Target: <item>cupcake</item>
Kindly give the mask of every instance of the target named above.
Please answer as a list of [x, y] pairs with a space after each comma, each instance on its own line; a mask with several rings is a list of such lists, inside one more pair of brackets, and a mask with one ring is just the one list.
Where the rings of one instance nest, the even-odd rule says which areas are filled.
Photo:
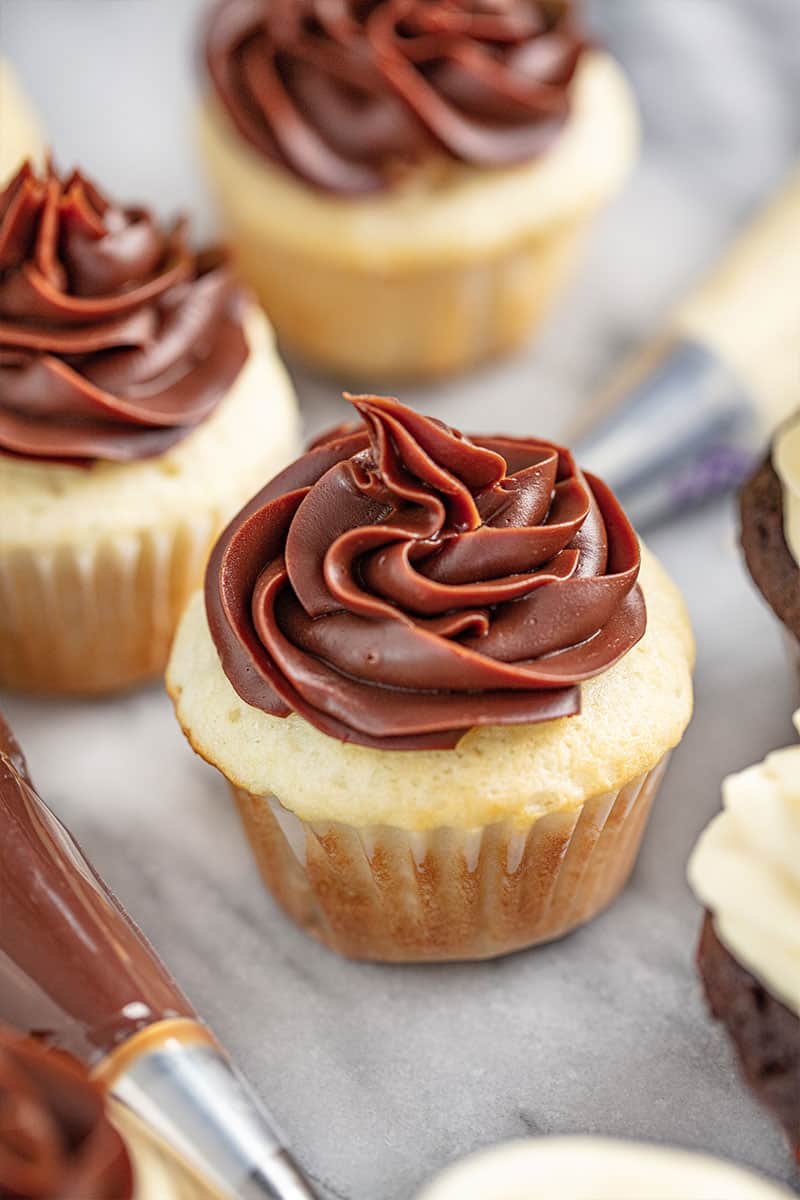
[[63, 178], [50, 168], [42, 177], [26, 164], [0, 197], [0, 685], [44, 692], [86, 694], [121, 689], [162, 671], [177, 618], [202, 576], [209, 547], [232, 513], [295, 452], [296, 418], [293, 396], [263, 316], [233, 282], [220, 251], [193, 252], [184, 220], [162, 227], [147, 210], [113, 204], [79, 172]]
[[[783, 1127], [793, 1152], [800, 1163], [800, 745], [771, 754], [761, 763], [727, 779], [723, 787], [724, 807], [702, 836], [689, 864], [690, 881], [706, 912], [698, 954], [698, 964], [712, 1015], [724, 1025], [736, 1050], [743, 1075], [758, 1099], [770, 1109]], [[794, 721], [800, 730], [799, 712]]]
[[229, 780], [264, 879], [285, 911], [320, 940], [350, 957], [386, 960], [488, 958], [558, 936], [590, 919], [613, 899], [628, 878], [658, 782], [691, 714], [692, 639], [681, 598], [660, 567], [641, 547], [613, 495], [600, 481], [582, 474], [568, 451], [537, 439], [467, 437], [391, 399], [351, 396], [363, 423], [333, 431], [269, 484], [228, 526], [211, 556], [204, 595], [196, 594], [182, 620], [168, 670], [168, 686], [188, 740]]
[[204, 40], [210, 87], [199, 118], [201, 150], [242, 272], [261, 300], [285, 345], [317, 367], [355, 377], [432, 377], [459, 370], [519, 346], [530, 334], [572, 268], [590, 220], [622, 186], [636, 153], [637, 123], [634, 102], [620, 69], [609, 55], [589, 44], [571, 0], [515, 0], [499, 5], [476, 0], [353, 0], [330, 9], [307, 2], [287, 8], [260, 0], [219, 0], [210, 11]]
[[42, 163], [45, 156], [44, 143], [38, 120], [29, 102], [21, 90], [9, 63], [0, 58], [0, 188], [4, 185], [26, 159], [32, 159]]
[[769, 1180], [720, 1159], [659, 1145], [589, 1137], [554, 1137], [508, 1143], [473, 1156], [443, 1173], [417, 1200], [530, 1200], [534, 1197], [557, 1197], [561, 1200], [757, 1200], [792, 1200], [792, 1193]]
[[768, 455], [745, 484], [740, 495], [741, 541], [746, 562], [753, 581], [781, 623], [792, 659], [800, 663], [800, 530], [800, 413], [781, 426], [774, 438]]
[[213, 1200], [210, 1190], [153, 1138], [122, 1105], [109, 1100], [78, 1059], [0, 1025], [0, 1196], [13, 1200]]

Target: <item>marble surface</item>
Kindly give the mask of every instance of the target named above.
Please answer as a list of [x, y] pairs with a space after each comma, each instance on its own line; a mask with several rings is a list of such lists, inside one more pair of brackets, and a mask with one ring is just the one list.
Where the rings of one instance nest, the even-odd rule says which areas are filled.
[[[780, 1135], [740, 1085], [728, 1045], [706, 1015], [691, 963], [700, 915], [684, 881], [685, 861], [697, 834], [719, 804], [719, 779], [793, 738], [790, 716], [796, 695], [774, 624], [748, 584], [736, 550], [732, 503], [723, 501], [653, 534], [651, 543], [686, 592], [698, 639], [697, 715], [671, 767], [630, 888], [611, 912], [562, 943], [491, 964], [404, 968], [350, 964], [312, 943], [279, 913], [258, 882], [222, 780], [188, 751], [159, 686], [108, 703], [62, 704], [1, 697], [42, 789], [247, 1072], [328, 1200], [407, 1200], [434, 1170], [462, 1153], [508, 1136], [579, 1132], [651, 1138], [709, 1150], [749, 1164], [800, 1187]], [[640, 98], [644, 122], [643, 161], [629, 188], [598, 227], [581, 275], [534, 350], [464, 380], [405, 396], [447, 420], [559, 435], [622, 353], [657, 327], [671, 304], [782, 176], [800, 148], [800, 6], [793, 0], [595, 0], [594, 25], [626, 65]], [[183, 0], [0, 0], [0, 39], [47, 120], [61, 162], [80, 159], [120, 193], [193, 208], [204, 232], [214, 225], [186, 133], [198, 74], [191, 64], [199, 3]], [[339, 417], [335, 385], [297, 372], [309, 432]]]

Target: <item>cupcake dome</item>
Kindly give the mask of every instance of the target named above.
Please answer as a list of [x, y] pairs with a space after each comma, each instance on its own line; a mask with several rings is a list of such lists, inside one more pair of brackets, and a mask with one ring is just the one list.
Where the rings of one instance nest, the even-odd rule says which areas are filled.
[[691, 710], [692, 643], [680, 597], [649, 555], [643, 554], [623, 512], [601, 482], [583, 475], [567, 451], [536, 439], [468, 438], [389, 399], [355, 397], [364, 425], [333, 431], [253, 499], [219, 539], [207, 571], [206, 594], [189, 603], [167, 673], [178, 716], [193, 746], [230, 780], [265, 876], [285, 908], [319, 937], [347, 953], [371, 958], [486, 957], [566, 932], [608, 904], [628, 876], [667, 754], [680, 739]]
[[296, 431], [294, 402], [264, 320], [234, 282], [219, 250], [192, 251], [184, 220], [164, 227], [147, 210], [113, 203], [80, 173], [62, 177], [52, 169], [40, 177], [26, 164], [0, 196], [0, 499], [5, 517], [0, 530], [0, 683], [38, 690], [88, 692], [121, 688], [162, 668], [178, 609], [202, 572], [208, 547], [230, 513], [293, 452]]
[[[764, 762], [728, 779], [723, 786], [724, 809], [703, 834], [688, 866], [690, 882], [707, 911], [698, 959], [711, 1011], [726, 1027], [736, 1047], [744, 1075], [758, 1097], [775, 1113], [800, 1161], [800, 746], [770, 754]], [[800, 729], [800, 713], [794, 719]]]

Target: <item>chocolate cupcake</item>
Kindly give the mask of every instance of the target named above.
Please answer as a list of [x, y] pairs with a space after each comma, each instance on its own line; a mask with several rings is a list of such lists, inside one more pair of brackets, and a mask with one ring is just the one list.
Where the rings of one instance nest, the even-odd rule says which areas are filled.
[[295, 402], [263, 316], [234, 282], [219, 251], [193, 252], [185, 220], [164, 227], [146, 210], [112, 203], [79, 172], [63, 177], [51, 169], [41, 176], [26, 164], [0, 197], [0, 685], [47, 692], [98, 693], [127, 686], [163, 670], [178, 614], [202, 575], [209, 547], [233, 511], [294, 453], [296, 430]]
[[768, 456], [758, 467], [744, 486], [740, 495], [741, 540], [746, 562], [753, 581], [782, 624], [793, 661], [800, 663], [800, 531], [800, 415], [785, 423], [776, 434]]
[[535, 326], [570, 272], [591, 219], [619, 189], [632, 164], [637, 140], [635, 105], [621, 71], [609, 55], [589, 44], [572, 0], [514, 0], [501, 6], [470, 0], [348, 0], [334, 8], [306, 0], [290, 9], [270, 0], [218, 0], [209, 13], [205, 34], [205, 56], [210, 87], [200, 117], [201, 148], [241, 270], [259, 296], [285, 344], [319, 367], [355, 378], [426, 377], [459, 370], [519, 345]]
[[667, 1146], [599, 1138], [577, 1137], [548, 1137], [507, 1143], [475, 1155], [450, 1168], [419, 1196], [418, 1200], [530, 1200], [534, 1197], [556, 1197], [560, 1200], [757, 1200], [791, 1200], [792, 1194], [778, 1184], [724, 1160]]
[[[800, 1162], [800, 746], [770, 754], [764, 762], [726, 780], [724, 787], [724, 809], [703, 834], [690, 862], [689, 877], [696, 894], [707, 910], [698, 953], [698, 965], [712, 1014], [725, 1025], [738, 1055], [743, 1075], [758, 1098], [774, 1113], [787, 1135], [792, 1151]], [[800, 713], [794, 719], [800, 728]]]
[[332, 432], [268, 485], [228, 526], [210, 560], [205, 594], [194, 597], [182, 622], [168, 669], [168, 686], [189, 741], [229, 779], [263, 875], [284, 909], [321, 940], [351, 957], [403, 960], [489, 957], [559, 936], [589, 919], [612, 900], [628, 877], [669, 752], [680, 739], [691, 713], [692, 640], [681, 598], [655, 561], [645, 553], [613, 496], [599, 480], [584, 476], [567, 450], [533, 438], [468, 438], [387, 398], [352, 397], [363, 423]]
[[0, 188], [4, 187], [9, 179], [27, 159], [43, 164], [45, 157], [45, 145], [39, 121], [28, 99], [20, 87], [10, 63], [0, 57]]

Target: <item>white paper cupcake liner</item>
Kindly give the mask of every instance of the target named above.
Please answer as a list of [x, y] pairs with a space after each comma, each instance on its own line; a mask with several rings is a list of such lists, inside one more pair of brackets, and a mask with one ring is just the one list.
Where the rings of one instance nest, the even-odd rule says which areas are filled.
[[518, 348], [531, 336], [574, 271], [593, 212], [559, 222], [543, 233], [521, 239], [511, 250], [481, 262], [397, 270], [345, 268], [289, 251], [258, 230], [239, 228], [234, 213], [230, 217], [230, 235], [240, 272], [269, 314], [283, 343], [322, 371], [335, 371], [357, 380], [376, 375], [397, 380], [429, 379], [457, 372]]
[[0, 553], [0, 685], [43, 693], [94, 694], [120, 689], [163, 672], [177, 623], [189, 596], [201, 580], [209, 549], [222, 524], [222, 513], [205, 511], [174, 525], [100, 539], [90, 544], [65, 545], [45, 550], [19, 548]]
[[631, 873], [654, 797], [669, 758], [667, 754], [651, 771], [628, 782], [621, 790], [593, 797], [575, 810], [550, 812], [524, 825], [500, 822], [470, 831], [448, 826], [418, 833], [382, 826], [359, 829], [338, 823], [304, 822], [281, 806], [274, 796], [255, 796], [234, 786], [234, 795], [264, 881], [284, 910], [313, 936], [348, 957], [389, 961], [411, 961], [488, 958], [557, 938], [591, 919], [617, 896]]

